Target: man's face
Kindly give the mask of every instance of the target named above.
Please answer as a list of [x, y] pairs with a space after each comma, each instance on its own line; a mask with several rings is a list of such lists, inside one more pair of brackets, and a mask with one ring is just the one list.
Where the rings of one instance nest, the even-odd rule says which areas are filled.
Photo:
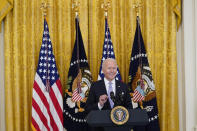
[[117, 66], [115, 62], [116, 61], [111, 60], [107, 60], [105, 64], [104, 63], [103, 72], [104, 73], [106, 80], [107, 78], [110, 82], [111, 81], [115, 78], [117, 71]]

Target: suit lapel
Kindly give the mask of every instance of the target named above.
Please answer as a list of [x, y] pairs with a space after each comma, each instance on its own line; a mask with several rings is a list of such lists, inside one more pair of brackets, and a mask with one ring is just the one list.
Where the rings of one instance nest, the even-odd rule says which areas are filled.
[[105, 85], [104, 80], [102, 80], [101, 87], [103, 93], [106, 94], [107, 94], [107, 91]]

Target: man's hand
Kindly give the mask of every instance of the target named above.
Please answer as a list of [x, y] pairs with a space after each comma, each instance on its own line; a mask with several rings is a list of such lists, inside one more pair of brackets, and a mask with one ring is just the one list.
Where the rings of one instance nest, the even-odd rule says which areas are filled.
[[102, 94], [99, 98], [99, 102], [100, 106], [102, 106], [103, 107], [106, 102], [108, 98], [108, 97], [105, 93], [103, 96]]

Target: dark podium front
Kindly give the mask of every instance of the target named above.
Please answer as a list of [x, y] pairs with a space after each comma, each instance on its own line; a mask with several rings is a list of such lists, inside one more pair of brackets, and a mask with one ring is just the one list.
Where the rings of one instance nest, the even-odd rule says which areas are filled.
[[137, 109], [131, 109], [133, 110], [128, 110], [129, 114], [129, 118], [127, 122], [125, 124], [121, 125], [120, 126], [113, 123], [110, 117], [110, 114], [111, 110], [95, 110], [90, 112], [87, 116], [87, 123], [92, 127], [104, 127], [105, 131], [129, 131], [135, 126], [144, 126], [148, 124], [148, 116], [146, 111], [145, 110]]

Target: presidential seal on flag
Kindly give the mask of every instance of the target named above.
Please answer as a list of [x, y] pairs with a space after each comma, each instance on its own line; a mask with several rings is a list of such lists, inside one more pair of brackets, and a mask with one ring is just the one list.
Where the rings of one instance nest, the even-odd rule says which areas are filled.
[[69, 77], [68, 80], [68, 88], [72, 88], [72, 89], [70, 92], [67, 88], [66, 93], [68, 96], [66, 100], [67, 105], [71, 108], [75, 108], [75, 113], [79, 112], [83, 112], [84, 110], [83, 106], [82, 108], [81, 105], [82, 103], [86, 103], [86, 102], [90, 88], [90, 87], [92, 83], [92, 79], [91, 74], [89, 70], [84, 68], [83, 70], [83, 68], [79, 70], [79, 74], [78, 72], [76, 79], [75, 77], [72, 84], [72, 87], [70, 87], [70, 84], [72, 80], [72, 77]]
[[141, 108], [143, 109], [143, 101], [147, 101], [151, 100], [156, 97], [155, 87], [152, 77], [151, 71], [149, 66], [143, 66], [143, 67], [141, 70], [139, 66], [138, 68], [138, 72], [137, 70], [136, 75], [133, 80], [132, 85], [132, 89], [134, 92], [135, 93], [131, 93], [132, 98], [133, 102], [139, 103]]

